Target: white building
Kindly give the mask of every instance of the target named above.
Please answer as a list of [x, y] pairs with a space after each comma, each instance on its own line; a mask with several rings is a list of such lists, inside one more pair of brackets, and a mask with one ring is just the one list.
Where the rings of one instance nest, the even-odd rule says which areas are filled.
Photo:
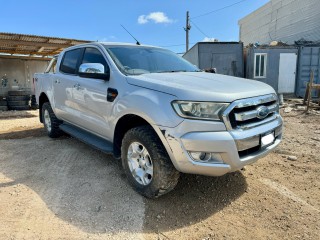
[[244, 42], [245, 46], [251, 43], [269, 44], [272, 41], [281, 41], [292, 45], [294, 42], [303, 38], [309, 41], [320, 41], [320, 0], [270, 0], [269, 2], [255, 11], [241, 19], [238, 22], [240, 29], [240, 41]]

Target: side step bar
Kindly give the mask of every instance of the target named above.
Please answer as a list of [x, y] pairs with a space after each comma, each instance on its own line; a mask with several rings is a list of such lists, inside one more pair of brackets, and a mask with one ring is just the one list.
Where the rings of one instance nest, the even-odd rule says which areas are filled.
[[101, 151], [106, 153], [113, 154], [113, 144], [110, 142], [106, 140], [92, 134], [84, 130], [66, 123], [64, 123], [59, 126], [61, 130], [67, 133], [73, 137], [78, 139], [83, 142]]

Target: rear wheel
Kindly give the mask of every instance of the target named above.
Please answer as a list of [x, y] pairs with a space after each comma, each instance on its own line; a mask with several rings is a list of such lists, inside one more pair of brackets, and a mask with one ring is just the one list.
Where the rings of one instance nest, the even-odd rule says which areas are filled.
[[62, 135], [62, 131], [60, 130], [59, 126], [62, 122], [56, 117], [53, 111], [49, 102], [47, 102], [42, 105], [42, 115], [43, 123], [49, 137], [54, 138], [56, 138]]
[[156, 198], [172, 190], [177, 184], [179, 177], [179, 172], [174, 167], [165, 149], [157, 135], [151, 127], [147, 126], [141, 126], [129, 130], [125, 135], [122, 142], [121, 152], [122, 164], [128, 180], [130, 184], [137, 192], [146, 197], [151, 198]]

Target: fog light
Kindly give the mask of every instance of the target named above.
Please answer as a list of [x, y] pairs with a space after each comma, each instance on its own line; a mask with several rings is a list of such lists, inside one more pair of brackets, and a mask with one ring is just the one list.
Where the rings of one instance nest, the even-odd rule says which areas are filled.
[[207, 161], [211, 159], [211, 155], [210, 153], [202, 152], [190, 152], [192, 158], [197, 161]]
[[200, 152], [189, 152], [189, 154], [193, 160], [198, 162], [215, 163], [223, 163], [223, 161], [221, 155], [218, 153]]

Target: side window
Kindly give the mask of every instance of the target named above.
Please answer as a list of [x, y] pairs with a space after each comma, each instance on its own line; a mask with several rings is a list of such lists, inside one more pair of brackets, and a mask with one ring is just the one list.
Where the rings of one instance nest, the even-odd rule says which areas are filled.
[[254, 67], [254, 78], [265, 78], [266, 76], [267, 57], [267, 54], [265, 53], [257, 53], [255, 54]]
[[100, 51], [98, 49], [94, 48], [86, 48], [84, 54], [82, 63], [101, 63], [105, 68], [105, 73], [109, 72], [109, 67], [104, 57]]
[[71, 50], [66, 52], [62, 60], [60, 67], [60, 71], [70, 74], [76, 74], [77, 72], [77, 65], [78, 61], [81, 56], [82, 49], [74, 49], [76, 50]]

